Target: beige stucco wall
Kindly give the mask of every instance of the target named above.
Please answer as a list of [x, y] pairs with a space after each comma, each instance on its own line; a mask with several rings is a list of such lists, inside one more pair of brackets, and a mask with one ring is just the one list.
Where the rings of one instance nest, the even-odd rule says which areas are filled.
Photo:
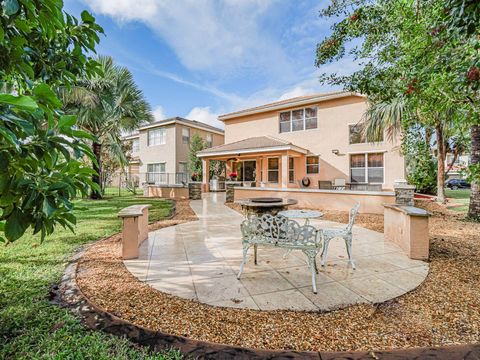
[[148, 197], [158, 197], [162, 198], [181, 199], [188, 199], [189, 195], [188, 192], [188, 188], [181, 187], [167, 186], [148, 186]]
[[[180, 124], [176, 124], [176, 151], [177, 157], [176, 162], [177, 170], [178, 172], [178, 162], [188, 162], [189, 144], [183, 144], [182, 139], [182, 129], [187, 126]], [[206, 130], [190, 127], [190, 138], [192, 138], [194, 134], [197, 134], [206, 141], [207, 134], [212, 134], [212, 141], [213, 145], [211, 146], [216, 146], [224, 144], [224, 135], [217, 134]]]
[[176, 169], [175, 164], [175, 146], [176, 146], [175, 125], [171, 124], [172, 125], [161, 126], [166, 129], [166, 140], [165, 144], [148, 146], [148, 131], [156, 128], [141, 130], [139, 133], [140, 152], [132, 153], [132, 156], [140, 158], [140, 164], [139, 169], [140, 173], [147, 173], [147, 165], [153, 163], [159, 163], [166, 162], [166, 173], [174, 173]]
[[235, 188], [235, 200], [256, 197], [271, 197], [290, 198], [298, 201], [297, 207], [311, 209], [319, 209], [347, 211], [351, 209], [357, 202], [360, 203], [360, 213], [384, 214], [384, 204], [393, 204], [395, 201], [394, 193], [388, 192], [370, 192], [319, 190], [283, 189]]
[[429, 258], [429, 220], [428, 216], [412, 216], [403, 211], [390, 207], [385, 207], [384, 212], [384, 231], [385, 239], [401, 247], [404, 252], [412, 259], [424, 260]]
[[[337, 99], [311, 104], [317, 106], [318, 125], [317, 129], [285, 133], [279, 133], [279, 111], [272, 111], [259, 114], [250, 115], [225, 121], [225, 143], [229, 143], [254, 136], [271, 136], [289, 141], [296, 145], [307, 149], [313, 154], [320, 155], [320, 171], [318, 175], [308, 174], [312, 181], [312, 186], [317, 187], [317, 181], [338, 178], [344, 178], [349, 181], [349, 171], [350, 155], [355, 153], [374, 152], [384, 152], [384, 160], [385, 172], [383, 189], [393, 189], [394, 179], [405, 179], [405, 164], [399, 148], [400, 143], [397, 139], [393, 144], [386, 137], [382, 143], [349, 144], [349, 125], [359, 123], [367, 106], [365, 99], [357, 96], [352, 96], [344, 98]], [[305, 158], [298, 158], [295, 163], [296, 169], [296, 178], [301, 179], [305, 174]], [[339, 156], [332, 153], [334, 149], [339, 151]], [[295, 108], [281, 110], [287, 111]]]
[[132, 152], [132, 157], [141, 159], [137, 171], [142, 174], [147, 173], [147, 164], [166, 162], [166, 173], [175, 173], [179, 172], [179, 162], [188, 162], [188, 154], [189, 144], [183, 144], [182, 139], [182, 127], [190, 127], [190, 138], [195, 134], [199, 134], [204, 140], [210, 132], [213, 136], [213, 146], [224, 144], [224, 136], [219, 134], [200, 129], [195, 128], [176, 123], [175, 124], [163, 125], [162, 127], [166, 129], [166, 143], [161, 145], [156, 145], [148, 146], [148, 131], [159, 128], [141, 129], [138, 138], [139, 138], [140, 150], [137, 152]]

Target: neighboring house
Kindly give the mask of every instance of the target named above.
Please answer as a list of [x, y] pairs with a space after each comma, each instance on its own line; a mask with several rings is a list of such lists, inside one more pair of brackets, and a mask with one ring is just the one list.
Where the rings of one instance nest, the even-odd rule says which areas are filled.
[[[448, 169], [451, 165], [451, 169], [447, 173], [447, 178], [450, 179], [464, 178], [467, 168], [471, 162], [471, 156], [468, 154], [458, 155], [455, 160], [454, 155], [450, 153], [446, 155], [445, 164], [445, 168]], [[453, 160], [453, 165], [451, 164]]]
[[[309, 182], [309, 188], [319, 188], [319, 181], [336, 181], [340, 184], [373, 185], [371, 189], [392, 190], [395, 180], [405, 179], [405, 162], [400, 153], [399, 138], [392, 143], [385, 138], [374, 142], [367, 142], [359, 125], [367, 106], [366, 97], [354, 93], [344, 92], [333, 92], [329, 93], [297, 97], [227, 114], [218, 117], [225, 125], [225, 144], [207, 149], [199, 153], [206, 165], [211, 160], [223, 160], [227, 162], [227, 172], [236, 171], [239, 180], [259, 186], [289, 188], [302, 187]], [[209, 179], [204, 179], [205, 184]]]
[[189, 174], [188, 163], [188, 159], [190, 140], [195, 133], [204, 139], [209, 147], [216, 146], [224, 143], [224, 131], [220, 129], [198, 121], [185, 119], [180, 117], [175, 117], [151, 123], [139, 128], [138, 133], [124, 137], [124, 139], [132, 142], [132, 159], [130, 163], [129, 170], [130, 175], [138, 176], [140, 185], [145, 182], [159, 184], [180, 184], [188, 181]]

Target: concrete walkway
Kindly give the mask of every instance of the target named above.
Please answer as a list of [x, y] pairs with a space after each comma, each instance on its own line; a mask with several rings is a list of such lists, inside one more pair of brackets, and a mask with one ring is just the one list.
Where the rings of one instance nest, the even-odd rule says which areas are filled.
[[[124, 261], [127, 268], [142, 281], [161, 291], [216, 306], [258, 309], [263, 310], [286, 309], [312, 311], [338, 309], [352, 304], [366, 302], [382, 302], [399, 296], [417, 287], [425, 278], [428, 272], [428, 263], [409, 259], [397, 246], [383, 241], [383, 234], [359, 227], [354, 227], [353, 254], [357, 269], [352, 271], [347, 265], [343, 241], [335, 239], [330, 244], [326, 268], [321, 268], [317, 278], [318, 294], [312, 294], [311, 279], [303, 253], [294, 251], [284, 260], [285, 249], [259, 248], [258, 265], [254, 266], [252, 249], [241, 280], [236, 279], [242, 255], [240, 224], [244, 217], [224, 205], [225, 193], [209, 193], [201, 200], [191, 201], [191, 206], [200, 220], [151, 232], [148, 240], [141, 245], [139, 259]], [[345, 225], [328, 221], [316, 220], [310, 223], [317, 227], [344, 227]]]

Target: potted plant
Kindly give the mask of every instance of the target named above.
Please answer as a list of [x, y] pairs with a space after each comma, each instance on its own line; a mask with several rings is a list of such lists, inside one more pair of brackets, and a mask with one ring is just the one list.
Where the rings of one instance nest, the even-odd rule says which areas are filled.
[[193, 181], [197, 181], [198, 179], [198, 173], [194, 172], [193, 174], [192, 172], [191, 179]]
[[237, 179], [237, 173], [235, 172], [231, 172], [229, 175], [231, 181], [236, 181]]

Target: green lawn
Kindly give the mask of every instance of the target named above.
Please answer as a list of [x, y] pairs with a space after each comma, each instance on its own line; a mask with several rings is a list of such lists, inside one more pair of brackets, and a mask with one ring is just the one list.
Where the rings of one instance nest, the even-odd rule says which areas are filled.
[[468, 189], [462, 189], [454, 190], [446, 189], [445, 193], [448, 198], [452, 198], [454, 202], [458, 204], [463, 204], [460, 206], [452, 207], [451, 209], [455, 211], [464, 212], [468, 211], [469, 202], [470, 194], [470, 190]]
[[69, 258], [74, 250], [82, 245], [119, 231], [121, 225], [115, 214], [122, 208], [134, 204], [151, 203], [150, 220], [157, 220], [168, 215], [171, 208], [171, 202], [162, 200], [144, 199], [137, 199], [132, 196], [126, 196], [97, 201], [81, 200], [76, 202], [78, 220], [76, 235], [60, 228], [42, 244], [37, 236], [26, 235], [21, 239], [6, 247], [0, 246], [0, 359], [8, 358], [83, 359], [89, 358], [100, 359], [143, 359], [147, 358], [164, 359], [176, 359], [181, 357], [177, 352], [171, 351], [164, 354], [150, 354], [146, 349], [135, 347], [126, 340], [97, 331], [88, 330], [67, 310], [51, 304], [47, 300], [49, 286], [59, 280]]

